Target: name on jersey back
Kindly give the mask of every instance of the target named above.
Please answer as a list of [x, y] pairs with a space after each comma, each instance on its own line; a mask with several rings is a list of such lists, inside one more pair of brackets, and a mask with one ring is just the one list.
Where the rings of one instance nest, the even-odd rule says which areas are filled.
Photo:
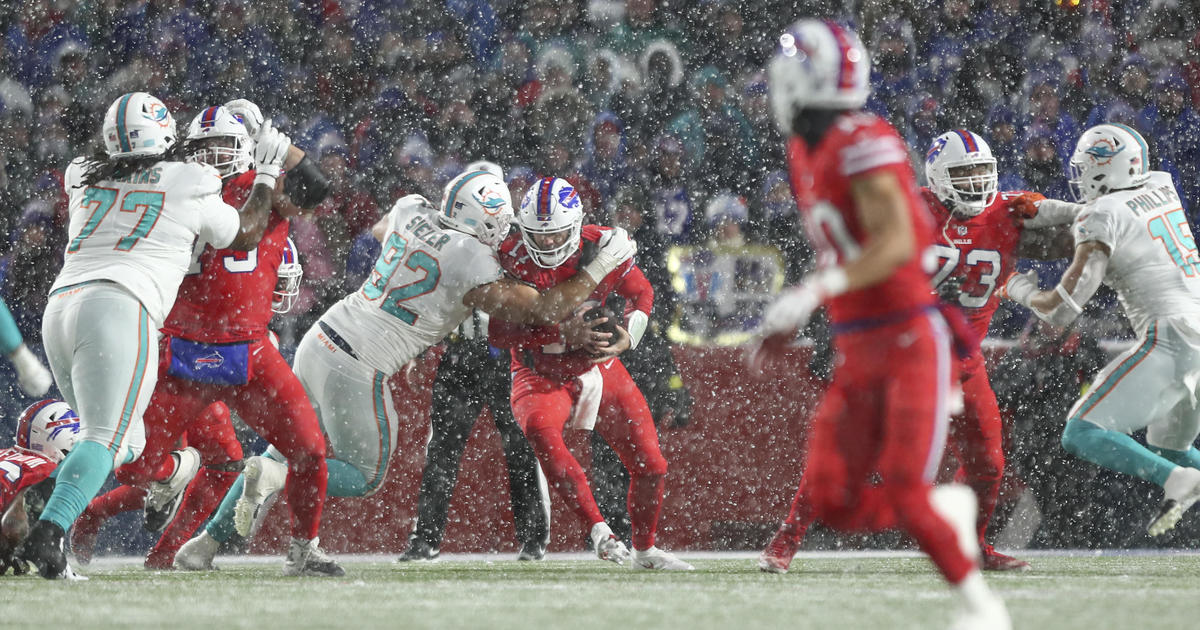
[[424, 217], [419, 215], [413, 217], [404, 227], [404, 229], [411, 232], [414, 236], [433, 249], [440, 251], [442, 247], [450, 240], [450, 236], [440, 232], [440, 230], [426, 221]]

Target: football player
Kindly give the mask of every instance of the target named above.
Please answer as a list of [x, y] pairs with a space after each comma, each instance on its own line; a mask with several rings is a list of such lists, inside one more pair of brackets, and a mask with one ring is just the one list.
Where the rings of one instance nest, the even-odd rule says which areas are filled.
[[922, 265], [923, 254], [933, 242], [932, 222], [918, 193], [906, 148], [892, 125], [861, 110], [869, 94], [870, 62], [856, 34], [831, 21], [799, 20], [780, 37], [780, 49], [768, 66], [770, 97], [776, 120], [787, 138], [790, 180], [809, 235], [818, 250], [819, 269], [782, 294], [764, 313], [763, 331], [768, 337], [754, 357], [791, 339], [821, 303], [828, 304], [838, 359], [830, 386], [815, 411], [809, 431], [803, 503], [811, 507], [814, 516], [835, 529], [869, 531], [898, 528], [913, 538], [963, 600], [959, 622], [963, 627], [1008, 629], [1012, 626], [1003, 602], [986, 586], [979, 568], [979, 548], [975, 533], [975, 496], [964, 485], [933, 486], [949, 422], [947, 411], [951, 377], [950, 334]]
[[[932, 283], [945, 291], [946, 297], [963, 308], [968, 323], [977, 338], [984, 338], [1000, 300], [999, 280], [1011, 274], [1019, 257], [1040, 254], [1047, 236], [1025, 230], [1069, 223], [1074, 216], [1073, 204], [1042, 202], [1041, 195], [1019, 191], [998, 191], [997, 164], [985, 139], [968, 130], [955, 130], [938, 136], [927, 151], [925, 170], [929, 185], [921, 192], [940, 230], [934, 230], [938, 268]], [[958, 359], [957, 371], [963, 392], [964, 410], [952, 417], [949, 443], [961, 465], [964, 481], [975, 491], [978, 502], [977, 526], [984, 570], [1021, 570], [1030, 567], [1027, 562], [996, 552], [984, 537], [996, 503], [1004, 467], [1001, 416], [985, 370], [983, 355], [975, 348], [968, 357]], [[760, 558], [760, 568], [769, 572], [785, 573], [814, 516], [802, 502], [805, 489], [800, 488], [788, 516]]]
[[16, 554], [37, 566], [44, 579], [60, 576], [66, 567], [62, 537], [115, 467], [138, 458], [145, 443], [142, 416], [158, 376], [157, 332], [175, 302], [178, 287], [191, 263], [193, 246], [199, 241], [247, 252], [255, 247], [266, 229], [274, 187], [291, 142], [267, 122], [256, 131], [254, 158], [258, 174], [240, 212], [220, 199], [221, 176], [208, 164], [185, 161], [178, 145], [174, 118], [162, 102], [147, 93], [135, 92], [118, 97], [106, 112], [103, 126], [104, 152], [90, 158], [76, 158], [66, 169], [64, 187], [70, 198], [69, 240], [62, 269], [54, 282], [43, 320], [43, 336], [52, 371], [66, 401], [79, 413], [82, 427], [79, 442], [63, 462], [59, 481], [40, 518]]
[[[80, 430], [79, 418], [66, 403], [54, 400], [42, 400], [23, 410], [18, 422], [15, 448], [0, 449], [0, 576], [11, 568], [15, 576], [26, 573], [28, 568], [25, 562], [13, 556], [13, 550], [28, 533], [29, 529], [27, 514], [39, 514], [54, 486], [53, 470], [74, 445]], [[76, 577], [68, 566], [60, 577], [69, 578]]]
[[[325, 444], [320, 425], [299, 381], [270, 339], [268, 329], [282, 262], [296, 255], [288, 238], [289, 216], [318, 204], [326, 195], [327, 181], [303, 152], [288, 143], [283, 167], [288, 170], [277, 188], [288, 191], [286, 198], [272, 196], [272, 208], [262, 240], [249, 252], [198, 245], [195, 259], [181, 285], [178, 299], [162, 330], [163, 372], [146, 414], [147, 448], [141, 459], [116, 471], [119, 481], [130, 486], [150, 486], [145, 498], [147, 530], [159, 531], [172, 519], [193, 476], [198, 484], [178, 526], [163, 536], [146, 560], [148, 568], [170, 568], [176, 550], [211, 512], [241, 471], [242, 451], [225, 410], [205, 411], [218, 399], [235, 411], [248, 425], [290, 457], [289, 506], [293, 513], [292, 536], [283, 572], [289, 575], [341, 575], [343, 570], [319, 550], [317, 536], [325, 492]], [[210, 165], [225, 178], [222, 196], [232, 204], [248, 195], [258, 176], [248, 158], [251, 130], [263, 124], [257, 106], [245, 100], [203, 109], [191, 123], [184, 149], [188, 161]], [[120, 509], [130, 498], [119, 489], [94, 506], [97, 518]], [[170, 453], [186, 429], [193, 437], [193, 447]], [[88, 526], [79, 530], [80, 542], [87, 544]]]
[[[606, 340], [603, 346], [581, 347], [559, 325], [515, 326], [496, 316], [489, 323], [489, 338], [494, 346], [511, 349], [512, 392], [511, 403], [514, 415], [538, 457], [550, 485], [586, 523], [598, 558], [622, 564], [631, 552], [615, 536], [599, 510], [582, 467], [565, 446], [563, 432], [566, 427], [597, 430], [618, 455], [630, 474], [628, 507], [632, 525], [633, 567], [641, 569], [690, 570], [694, 567], [655, 546], [658, 521], [662, 503], [667, 462], [660, 452], [656, 429], [646, 401], [617, 356], [638, 343], [644, 334], [653, 302], [653, 289], [632, 260], [607, 273], [589, 298], [602, 304], [612, 291], [626, 298], [625, 328], [616, 325], [615, 333], [600, 333]], [[511, 277], [544, 290], [556, 286], [587, 264], [596, 245], [613, 230], [583, 223], [583, 206], [574, 188], [565, 179], [546, 177], [534, 183], [526, 193], [516, 219], [521, 233], [511, 235], [500, 245], [500, 262]]]
[[[636, 247], [624, 232], [610, 236], [593, 261], [570, 280], [542, 294], [527, 285], [504, 278], [494, 247], [508, 234], [513, 214], [508, 189], [502, 180], [487, 171], [467, 171], [447, 183], [439, 210], [418, 194], [400, 198], [371, 231], [384, 247], [363, 287], [331, 307], [301, 339], [293, 367], [310, 398], [337, 458], [328, 460], [329, 493], [334, 496], [369, 496], [380, 488], [397, 441], [398, 423], [389, 378], [416, 356], [445, 337], [475, 309], [519, 321], [542, 323], [559, 321], [586, 298], [601, 278], [633, 255]], [[274, 442], [265, 455], [248, 458], [243, 477], [230, 491], [205, 531], [182, 547], [176, 557], [177, 568], [210, 570], [217, 548], [236, 532], [246, 537], [264, 500], [284, 486], [285, 455]]]
[[[1072, 227], [1076, 248], [1071, 264], [1053, 289], [1040, 292], [1036, 273], [1015, 274], [1005, 283], [1007, 296], [1031, 309], [1038, 317], [1062, 328], [1075, 320], [1102, 282], [1117, 292], [1129, 322], [1138, 335], [1138, 344], [1118, 356], [1097, 374], [1090, 389], [1072, 407], [1061, 439], [1067, 452], [1103, 467], [1153, 482], [1165, 489], [1161, 508], [1149, 525], [1149, 534], [1158, 536], [1173, 528], [1190, 506], [1200, 499], [1200, 452], [1192, 445], [1200, 428], [1200, 415], [1195, 402], [1200, 391], [1200, 254], [1171, 175], [1149, 169], [1148, 145], [1138, 132], [1122, 124], [1101, 124], [1082, 133], [1070, 162], [1072, 190], [1082, 206]], [[1145, 447], [1128, 434], [1146, 428]]]

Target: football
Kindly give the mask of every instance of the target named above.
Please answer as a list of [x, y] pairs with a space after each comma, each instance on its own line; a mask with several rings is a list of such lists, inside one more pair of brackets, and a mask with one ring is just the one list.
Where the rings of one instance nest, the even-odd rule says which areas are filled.
[[614, 314], [612, 310], [602, 305], [598, 305], [588, 309], [583, 314], [584, 321], [590, 321], [601, 318], [607, 318], [609, 320], [595, 327], [595, 331], [613, 334], [615, 338], [617, 333], [618, 317]]

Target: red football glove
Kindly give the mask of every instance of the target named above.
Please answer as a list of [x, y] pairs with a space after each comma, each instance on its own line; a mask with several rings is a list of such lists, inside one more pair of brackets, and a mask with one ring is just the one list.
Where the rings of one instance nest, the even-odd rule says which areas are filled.
[[1043, 195], [1035, 192], [1027, 192], [1006, 201], [1006, 205], [1010, 212], [1022, 220], [1032, 219], [1037, 215], [1038, 211], [1036, 203], [1047, 198]]

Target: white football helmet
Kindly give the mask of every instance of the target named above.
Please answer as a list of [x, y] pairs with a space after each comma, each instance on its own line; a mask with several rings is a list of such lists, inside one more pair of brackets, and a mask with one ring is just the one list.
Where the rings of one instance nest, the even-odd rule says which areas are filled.
[[978, 216], [995, 201], [998, 194], [997, 162], [993, 156], [989, 146], [983, 138], [968, 130], [959, 129], [942, 134], [933, 140], [926, 155], [925, 171], [930, 188], [946, 207], [957, 214], [970, 217]]
[[[191, 121], [184, 141], [187, 161], [204, 163], [214, 166], [223, 179], [249, 170], [253, 162], [253, 142], [244, 124], [229, 110], [222, 106], [212, 106], [205, 109]], [[210, 139], [221, 139], [221, 141], [207, 141]]]
[[74, 445], [81, 428], [79, 417], [66, 402], [52, 399], [46, 399], [33, 404], [26, 408], [19, 418], [16, 439], [16, 445], [21, 448], [39, 453], [56, 462], [60, 461]]
[[282, 259], [277, 271], [277, 283], [273, 292], [272, 311], [276, 313], [287, 313], [292, 308], [299, 293], [303, 272], [296, 246], [290, 236], [286, 241], [282, 254]]
[[522, 234], [523, 241], [534, 263], [543, 268], [555, 268], [562, 264], [578, 250], [581, 244], [581, 231], [583, 219], [583, 205], [574, 187], [563, 178], [545, 177], [532, 184], [527, 192], [517, 213], [517, 223]]
[[488, 246], [495, 247], [507, 236], [513, 219], [511, 196], [508, 188], [502, 179], [487, 171], [477, 170], [462, 173], [445, 185], [438, 220], [445, 227], [474, 235], [477, 239]]
[[778, 125], [789, 133], [795, 111], [803, 109], [858, 109], [864, 105], [870, 93], [870, 61], [866, 50], [857, 35], [839, 24], [827, 20], [805, 19], [794, 23], [779, 39], [780, 49], [769, 63], [767, 68], [770, 103]]
[[502, 180], [504, 179], [504, 173], [502, 168], [497, 163], [486, 160], [478, 160], [467, 165], [463, 172], [484, 171], [491, 173]]
[[1123, 124], [1111, 123], [1095, 126], [1085, 131], [1079, 140], [1070, 161], [1070, 185], [1076, 200], [1080, 202], [1089, 202], [1112, 191], [1138, 187], [1144, 184], [1148, 177], [1148, 146], [1142, 136], [1135, 130]]
[[166, 106], [158, 99], [145, 92], [132, 92], [122, 96], [112, 103], [105, 116], [102, 132], [107, 154], [111, 157], [148, 156], [164, 154], [177, 140], [176, 123]]

